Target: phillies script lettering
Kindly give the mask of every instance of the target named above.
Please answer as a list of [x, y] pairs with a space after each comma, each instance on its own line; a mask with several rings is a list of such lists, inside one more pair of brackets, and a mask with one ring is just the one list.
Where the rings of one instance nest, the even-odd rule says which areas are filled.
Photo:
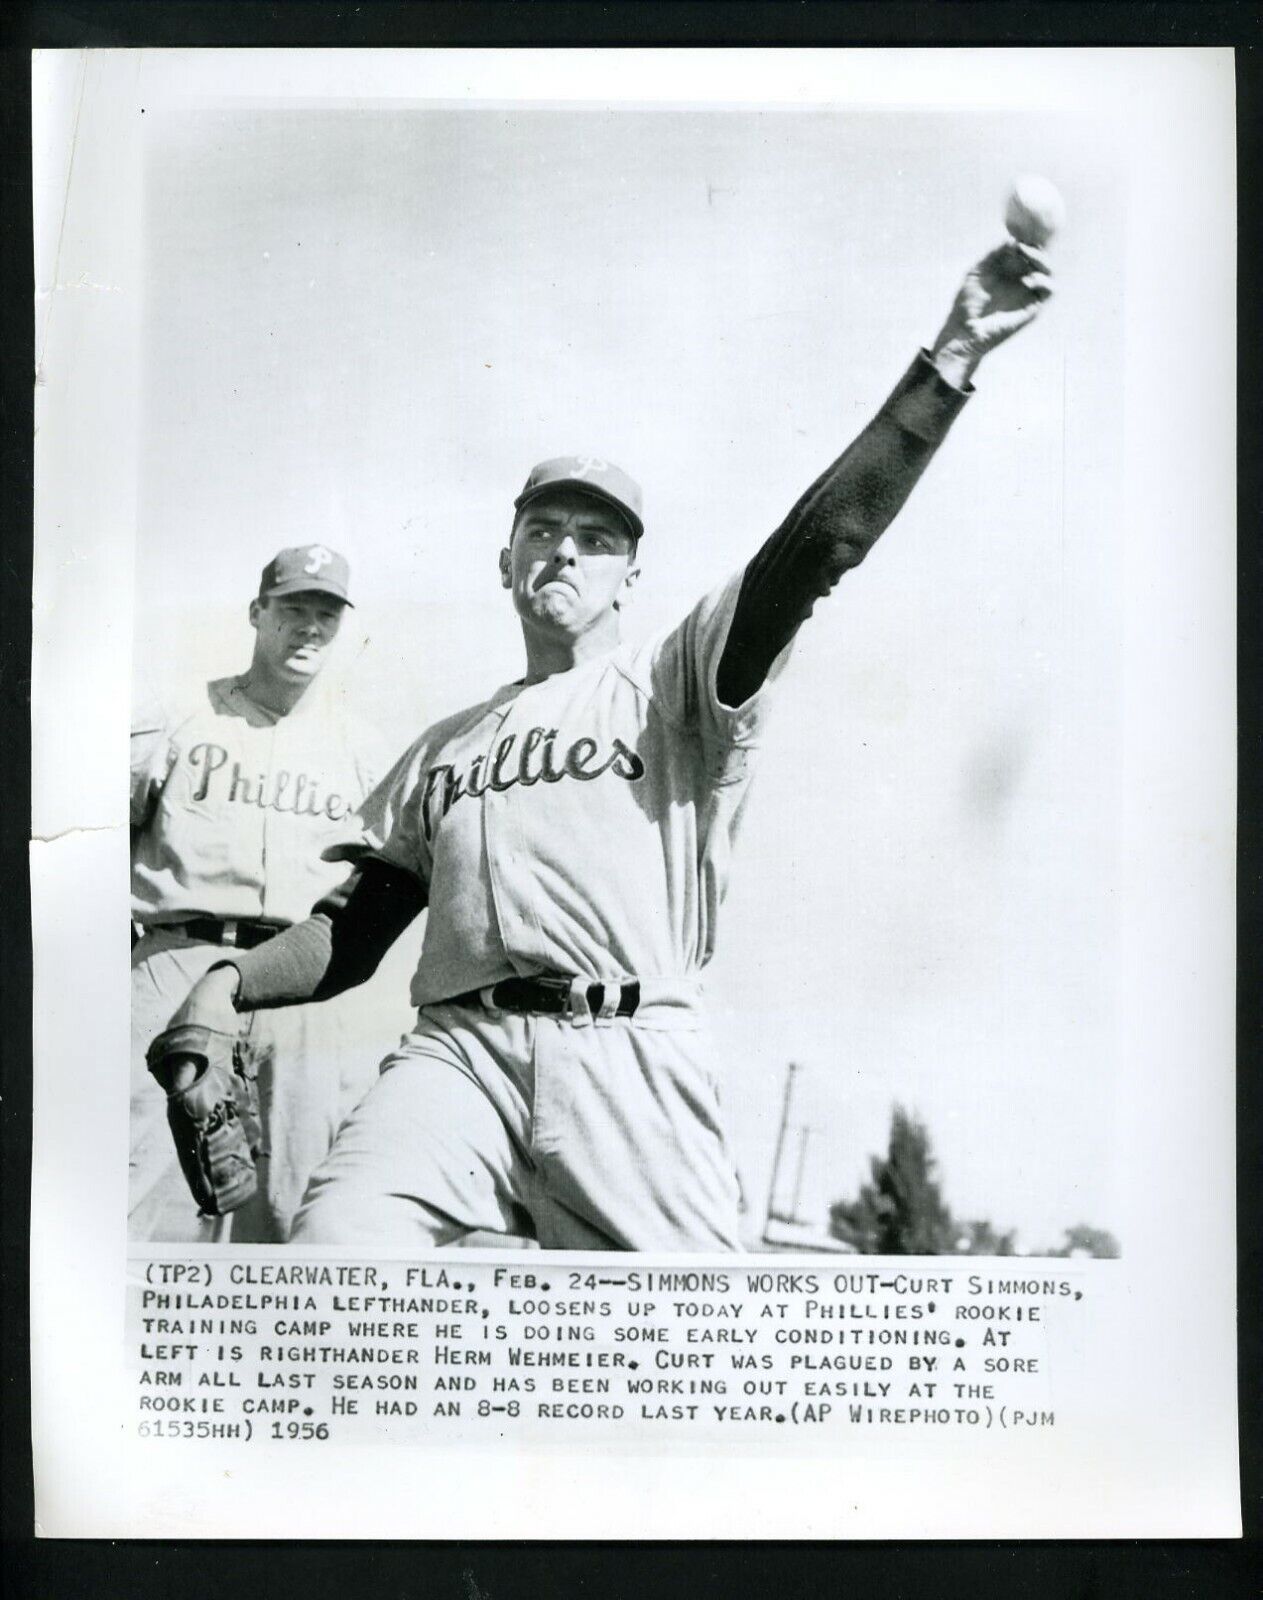
[[499, 741], [492, 752], [475, 757], [465, 769], [446, 763], [433, 766], [426, 775], [422, 801], [422, 816], [426, 842], [432, 841], [435, 826], [457, 801], [467, 796], [478, 797], [489, 790], [501, 792], [517, 786], [529, 788], [540, 782], [552, 784], [567, 778], [588, 782], [610, 773], [631, 782], [643, 777], [646, 769], [640, 756], [616, 736], [605, 753], [597, 740], [585, 735], [573, 741], [562, 753], [556, 749], [558, 730], [535, 726], [520, 738], [512, 733]]
[[193, 802], [204, 802], [213, 793], [214, 799], [280, 812], [341, 821], [354, 810], [353, 804], [334, 792], [321, 797], [319, 783], [304, 773], [295, 774], [282, 770], [273, 777], [265, 772], [253, 777], [243, 772], [240, 761], [234, 761], [228, 771], [229, 751], [213, 743], [202, 743], [190, 748], [187, 759], [195, 775]]

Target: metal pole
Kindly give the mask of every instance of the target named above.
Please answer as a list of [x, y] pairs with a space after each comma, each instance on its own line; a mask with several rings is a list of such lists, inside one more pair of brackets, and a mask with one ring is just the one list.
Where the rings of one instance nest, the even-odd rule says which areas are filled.
[[775, 1201], [788, 1128], [794, 1078], [799, 1064], [788, 1062], [780, 1125], [775, 1148], [773, 1166], [766, 1211], [764, 1232], [765, 1238], [771, 1221], [777, 1216]]
[[791, 1209], [793, 1220], [797, 1222], [806, 1220], [800, 1217], [799, 1206], [805, 1166], [807, 1145], [812, 1131], [809, 1126], [803, 1125], [800, 1130], [799, 1158], [792, 1205]]

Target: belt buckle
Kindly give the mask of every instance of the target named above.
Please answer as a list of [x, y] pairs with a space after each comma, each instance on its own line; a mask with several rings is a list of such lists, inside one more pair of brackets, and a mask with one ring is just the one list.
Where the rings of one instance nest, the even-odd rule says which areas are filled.
[[223, 919], [221, 923], [221, 937], [220, 942], [224, 945], [232, 947], [238, 946], [240, 925], [239, 919]]

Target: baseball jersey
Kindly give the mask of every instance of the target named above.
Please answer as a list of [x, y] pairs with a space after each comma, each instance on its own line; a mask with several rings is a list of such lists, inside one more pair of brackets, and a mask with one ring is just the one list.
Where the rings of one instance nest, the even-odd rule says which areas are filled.
[[409, 749], [365, 807], [366, 833], [380, 859], [413, 872], [428, 888], [429, 914], [411, 1000], [420, 1007], [509, 976], [547, 971], [610, 978], [675, 978], [702, 969], [713, 953], [717, 917], [766, 710], [768, 685], [735, 710], [718, 702], [714, 679], [741, 582], [740, 573], [696, 605], [680, 625], [644, 644], [625, 647], [536, 684], [505, 686], [485, 702], [436, 724]]
[[699, 971], [712, 955], [717, 917], [769, 696], [799, 627], [844, 574], [860, 562], [903, 505], [973, 390], [949, 385], [924, 350], [915, 358], [877, 415], [805, 493], [739, 574], [699, 603], [678, 627], [643, 646], [628, 646], [534, 685], [514, 684], [430, 729], [409, 749], [363, 808], [370, 855], [405, 872], [365, 874], [354, 893], [330, 896], [304, 925], [234, 959], [242, 1011], [293, 1004], [361, 982], [424, 903], [431, 907], [412, 1000], [422, 1006], [510, 976], [548, 971], [591, 976], [679, 977]]
[[306, 917], [317, 900], [345, 876], [346, 865], [321, 860], [323, 850], [361, 836], [356, 811], [382, 769], [377, 734], [351, 722], [317, 685], [286, 715], [275, 713], [251, 700], [238, 676], [211, 681], [195, 704], [178, 712], [140, 715], [133, 726], [131, 743], [132, 917], [145, 924], [168, 923], [196, 915], [292, 922]]

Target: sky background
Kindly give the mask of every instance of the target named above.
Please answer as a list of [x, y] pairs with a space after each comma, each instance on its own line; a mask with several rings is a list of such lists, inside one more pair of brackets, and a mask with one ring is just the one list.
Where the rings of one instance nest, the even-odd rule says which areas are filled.
[[[753, 1212], [762, 1215], [788, 1060], [802, 1063], [793, 1122], [811, 1127], [801, 1209], [822, 1222], [830, 1199], [853, 1196], [899, 1102], [927, 1122], [953, 1210], [1019, 1230], [1022, 1248], [1044, 1247], [1080, 1220], [1110, 1228], [1118, 1208], [1117, 1026], [1119, 470], [1126, 187], [1081, 126], [1048, 117], [790, 111], [487, 108], [161, 111], [146, 119], [144, 336], [135, 664], [138, 693], [167, 695], [247, 664], [252, 638], [245, 615], [261, 567], [281, 545], [322, 540], [348, 554], [357, 608], [329, 682], [401, 749], [427, 723], [521, 672], [520, 639], [494, 566], [522, 480], [536, 459], [570, 451], [615, 459], [644, 484], [647, 531], [631, 634], [671, 624], [703, 589], [739, 566], [868, 418], [942, 320], [963, 270], [1001, 237], [1003, 194], [1015, 171], [1044, 171], [1065, 193], [1070, 221], [1053, 251], [1060, 292], [1040, 322], [982, 366], [977, 393], [894, 527], [803, 630], [761, 761], [709, 978], [738, 1163]], [[417, 941], [410, 935], [373, 985], [366, 1047], [384, 1052], [409, 1022], [404, 981]]]

